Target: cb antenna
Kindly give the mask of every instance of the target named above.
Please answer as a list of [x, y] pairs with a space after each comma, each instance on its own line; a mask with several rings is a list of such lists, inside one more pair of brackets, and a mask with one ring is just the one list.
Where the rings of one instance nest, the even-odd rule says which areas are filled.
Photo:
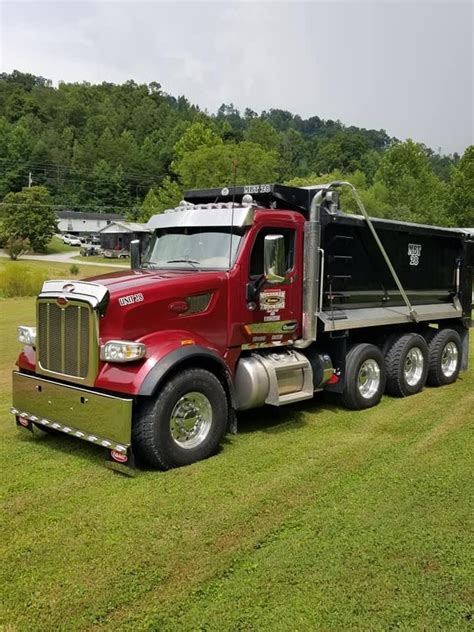
[[234, 216], [235, 199], [236, 181], [237, 169], [238, 165], [238, 161], [234, 159], [233, 164], [233, 188], [232, 199], [231, 222], [230, 234], [229, 257], [229, 272], [232, 264], [232, 244], [233, 238]]

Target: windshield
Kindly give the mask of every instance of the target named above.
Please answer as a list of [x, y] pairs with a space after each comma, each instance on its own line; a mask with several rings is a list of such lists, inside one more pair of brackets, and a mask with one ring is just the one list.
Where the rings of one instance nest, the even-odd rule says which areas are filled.
[[232, 235], [232, 251], [231, 247], [231, 235], [230, 228], [213, 228], [197, 227], [195, 228], [178, 228], [162, 229], [155, 231], [143, 260], [142, 267], [147, 268], [214, 269], [225, 270], [229, 269], [229, 258], [233, 264], [242, 238], [242, 233], [240, 229], [234, 227]]

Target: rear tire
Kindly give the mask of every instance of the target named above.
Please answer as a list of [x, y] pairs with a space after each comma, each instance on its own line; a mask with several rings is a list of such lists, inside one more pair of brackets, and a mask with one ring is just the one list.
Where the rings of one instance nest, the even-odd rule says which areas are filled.
[[409, 333], [402, 335], [395, 339], [385, 355], [385, 360], [387, 372], [387, 393], [397, 397], [403, 397], [415, 394], [421, 391], [425, 385], [428, 371], [429, 356], [428, 347], [424, 338], [418, 334]]
[[209, 457], [216, 451], [226, 431], [228, 412], [228, 406], [226, 394], [221, 383], [215, 375], [203, 369], [186, 369], [172, 377], [160, 390], [156, 397], [144, 402], [132, 430], [132, 443], [136, 456], [146, 464], [154, 468], [165, 470], [190, 464]]
[[455, 330], [449, 329], [441, 329], [432, 335], [429, 344], [429, 366], [427, 382], [430, 386], [440, 386], [450, 384], [456, 381], [460, 371], [462, 354], [462, 345], [460, 336]]
[[360, 410], [372, 407], [378, 404], [385, 390], [386, 374], [383, 355], [379, 348], [371, 344], [363, 343], [356, 345], [349, 350], [346, 359], [344, 387], [342, 394], [342, 402], [348, 409]]

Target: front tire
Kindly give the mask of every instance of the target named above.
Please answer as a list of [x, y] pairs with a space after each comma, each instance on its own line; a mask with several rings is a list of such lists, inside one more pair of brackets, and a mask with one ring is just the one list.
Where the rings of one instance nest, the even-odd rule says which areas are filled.
[[361, 343], [351, 348], [347, 355], [346, 359], [344, 389], [342, 395], [343, 404], [349, 409], [358, 410], [372, 407], [378, 404], [385, 390], [386, 376], [383, 354], [377, 346], [371, 344]]
[[221, 383], [215, 375], [203, 369], [186, 369], [172, 377], [164, 386], [155, 398], [144, 402], [132, 432], [132, 443], [137, 457], [146, 464], [154, 468], [165, 470], [190, 464], [208, 457], [215, 453], [225, 433], [228, 415], [228, 407], [226, 394]]

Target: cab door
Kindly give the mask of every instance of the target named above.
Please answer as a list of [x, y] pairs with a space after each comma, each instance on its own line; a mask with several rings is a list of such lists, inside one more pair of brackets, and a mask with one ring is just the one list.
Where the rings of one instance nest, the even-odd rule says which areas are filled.
[[[299, 337], [301, 326], [302, 296], [302, 225], [293, 224], [289, 225], [278, 225], [255, 227], [251, 244], [241, 268], [244, 291], [241, 296], [241, 335], [240, 345], [242, 349], [278, 346], [289, 342]], [[265, 240], [266, 236], [282, 236], [284, 244], [285, 272], [280, 282], [270, 282], [265, 276], [264, 262]]]

